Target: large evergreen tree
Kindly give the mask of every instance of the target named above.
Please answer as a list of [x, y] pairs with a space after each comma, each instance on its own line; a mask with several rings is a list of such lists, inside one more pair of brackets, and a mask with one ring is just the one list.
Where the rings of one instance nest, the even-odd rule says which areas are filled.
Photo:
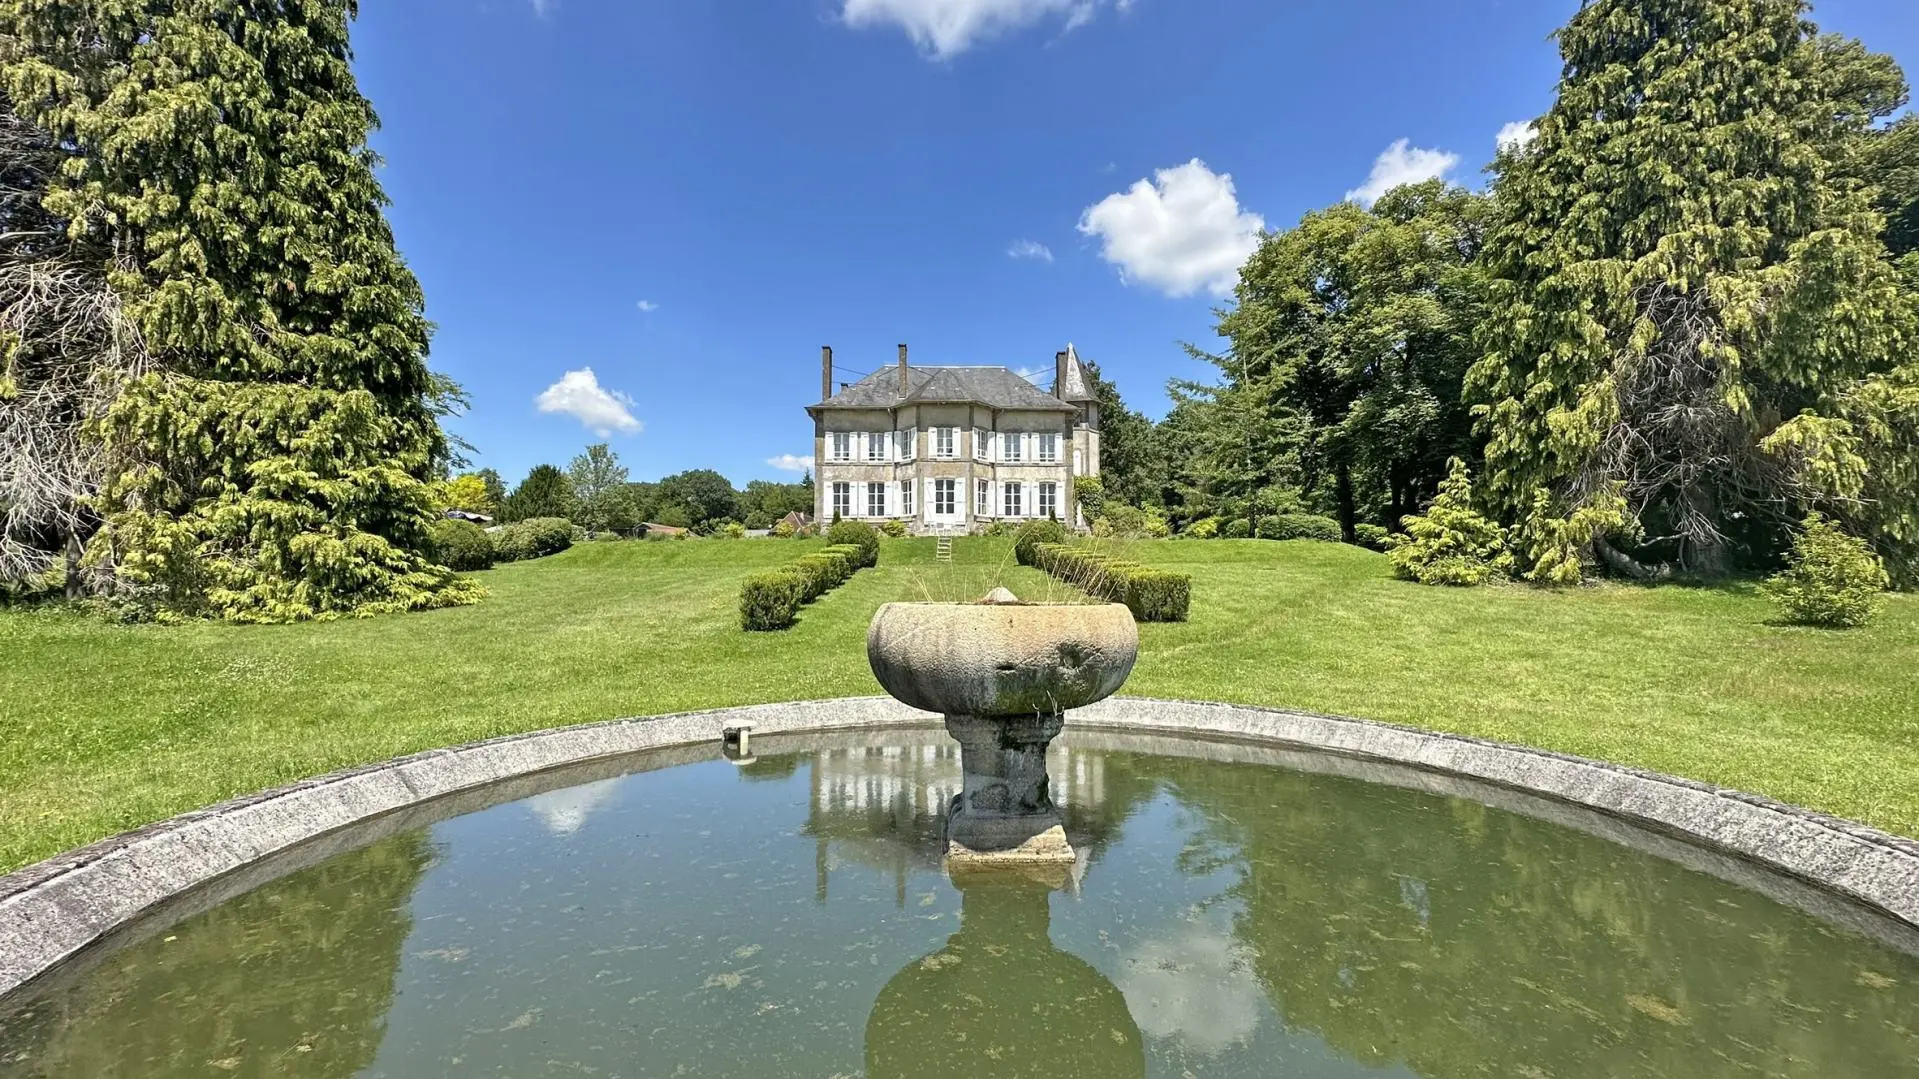
[[1565, 63], [1557, 99], [1530, 147], [1504, 157], [1496, 191], [1502, 212], [1486, 243], [1494, 294], [1482, 356], [1468, 379], [1486, 440], [1485, 488], [1507, 518], [1561, 517], [1621, 496], [1646, 537], [1636, 562], [1596, 541], [1620, 565], [1655, 560], [1706, 573], [1778, 550], [1782, 526], [1810, 504], [1829, 504], [1888, 547], [1909, 546], [1919, 535], [1912, 485], [1890, 482], [1911, 469], [1911, 398], [1893, 382], [1910, 304], [1880, 242], [1881, 221], [1852, 159], [1874, 120], [1904, 100], [1895, 68], [1850, 43], [1816, 37], [1800, 0], [1589, 0], [1557, 36]]
[[376, 119], [352, 77], [348, 39], [353, 0], [18, 0], [0, 11], [0, 83], [23, 117], [75, 151], [43, 202], [70, 230], [114, 252], [110, 280], [154, 365], [119, 394], [99, 427], [107, 474], [100, 500], [107, 524], [88, 549], [89, 560], [108, 569], [119, 591], [159, 614], [278, 620], [434, 606], [471, 599], [478, 591], [423, 557], [433, 478], [443, 473], [449, 450], [433, 416], [441, 392], [424, 363], [429, 331], [418, 285], [396, 252], [366, 139]]

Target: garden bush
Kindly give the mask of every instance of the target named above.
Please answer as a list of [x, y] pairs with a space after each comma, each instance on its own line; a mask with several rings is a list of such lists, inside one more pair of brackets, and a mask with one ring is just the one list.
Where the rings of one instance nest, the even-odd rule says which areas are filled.
[[796, 622], [799, 608], [837, 587], [866, 565], [867, 551], [858, 544], [829, 545], [819, 551], [804, 555], [786, 566], [750, 577], [741, 585], [740, 616], [742, 628], [749, 631], [767, 631], [787, 628]]
[[773, 538], [794, 538], [799, 530], [789, 521], [782, 519], [772, 526], [770, 534]]
[[1044, 544], [1063, 544], [1067, 542], [1068, 530], [1057, 520], [1045, 519], [1029, 521], [1020, 526], [1015, 535], [1014, 548], [1016, 560], [1020, 565], [1033, 566], [1037, 564], [1037, 548]]
[[1015, 526], [1009, 522], [997, 519], [984, 528], [981, 534], [988, 537], [1005, 537], [1015, 533]]
[[1187, 620], [1190, 601], [1190, 576], [1152, 568], [1067, 544], [1039, 544], [1035, 554], [1039, 568], [1095, 597], [1125, 604], [1137, 620], [1144, 622], [1178, 622]]
[[435, 561], [456, 571], [488, 570], [494, 563], [495, 555], [492, 539], [481, 526], [470, 521], [455, 519], [438, 519], [429, 524], [430, 548]]
[[1212, 539], [1219, 536], [1221, 523], [1218, 517], [1207, 517], [1189, 523], [1179, 534], [1182, 538], [1197, 539]]
[[879, 533], [873, 526], [861, 521], [840, 521], [831, 525], [826, 534], [828, 545], [853, 545], [862, 549], [860, 567], [871, 567], [877, 565], [879, 550]]
[[1230, 539], [1245, 539], [1251, 537], [1251, 524], [1249, 520], [1244, 518], [1237, 518], [1226, 523], [1220, 530], [1220, 537]]
[[1355, 537], [1358, 545], [1377, 551], [1382, 551], [1386, 549], [1389, 533], [1387, 529], [1382, 526], [1368, 523], [1361, 523], [1355, 525]]
[[566, 518], [530, 518], [505, 526], [497, 535], [494, 542], [497, 561], [509, 562], [541, 557], [567, 549], [573, 542], [573, 525]]
[[1863, 540], [1849, 535], [1818, 512], [1808, 516], [1788, 556], [1787, 568], [1767, 581], [1763, 590], [1782, 607], [1794, 623], [1839, 628], [1859, 627], [1869, 622], [1883, 603], [1882, 595], [1892, 584], [1882, 562]]
[[743, 584], [740, 608], [742, 629], [750, 631], [770, 631], [788, 628], [797, 620], [797, 613], [804, 600], [806, 579], [793, 568], [782, 568], [749, 577]]
[[746, 528], [743, 523], [733, 520], [729, 520], [720, 524], [713, 530], [712, 534], [715, 538], [726, 539], [743, 539], [746, 534]]
[[1102, 514], [1093, 521], [1092, 529], [1095, 536], [1129, 538], [1146, 535], [1147, 513], [1139, 508], [1118, 501], [1109, 501], [1104, 504]]
[[1169, 522], [1160, 511], [1153, 509], [1144, 510], [1141, 528], [1142, 534], [1149, 538], [1160, 539], [1168, 538], [1172, 532]]
[[1328, 517], [1302, 513], [1285, 513], [1260, 518], [1258, 529], [1258, 538], [1276, 540], [1305, 539], [1338, 542], [1343, 538], [1338, 521]]
[[1512, 564], [1505, 529], [1473, 509], [1473, 492], [1465, 463], [1456, 457], [1450, 463], [1448, 476], [1426, 514], [1404, 518], [1405, 534], [1391, 537], [1389, 554], [1395, 573], [1401, 578], [1431, 585], [1474, 586], [1509, 575]]
[[905, 538], [908, 533], [908, 527], [904, 521], [896, 520], [888, 520], [881, 525], [881, 533], [890, 538]]

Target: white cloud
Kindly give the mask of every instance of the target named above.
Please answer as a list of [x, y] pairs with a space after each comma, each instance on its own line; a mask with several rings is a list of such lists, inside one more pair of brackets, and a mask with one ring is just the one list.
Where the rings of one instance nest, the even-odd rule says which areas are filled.
[[1374, 162], [1370, 176], [1364, 185], [1346, 193], [1346, 199], [1369, 205], [1389, 191], [1397, 187], [1443, 177], [1460, 162], [1459, 155], [1446, 151], [1413, 147], [1408, 139], [1402, 138], [1393, 143]]
[[594, 433], [606, 438], [615, 432], [631, 434], [639, 432], [643, 425], [630, 412], [634, 399], [623, 393], [603, 388], [590, 367], [566, 372], [559, 380], [538, 395], [535, 402], [542, 413], [559, 413], [573, 416]]
[[1495, 136], [1497, 149], [1503, 152], [1510, 149], [1523, 149], [1537, 138], [1538, 132], [1532, 123], [1524, 121], [1514, 121], [1503, 126]]
[[1147, 284], [1175, 297], [1188, 296], [1203, 288], [1220, 297], [1231, 293], [1240, 267], [1257, 246], [1264, 219], [1238, 205], [1231, 174], [1215, 174], [1197, 157], [1183, 165], [1156, 171], [1153, 181], [1137, 180], [1128, 191], [1112, 194], [1084, 211], [1078, 226], [1081, 233], [1102, 238], [1104, 259], [1120, 267], [1125, 280]]
[[1007, 254], [1014, 259], [1028, 259], [1051, 263], [1054, 258], [1053, 254], [1046, 245], [1029, 239], [1021, 239], [1014, 242], [1009, 248]]
[[640, 299], [636, 305], [641, 312], [651, 312], [655, 311], [660, 307], [657, 302], [645, 299]]
[[566, 836], [577, 832], [589, 816], [612, 800], [619, 788], [620, 776], [554, 791], [524, 799], [522, 804], [531, 811], [549, 833], [555, 836]]
[[1014, 373], [1020, 377], [1038, 386], [1042, 377], [1057, 374], [1056, 367], [1050, 366], [1032, 366], [1016, 368]]
[[1226, 930], [1205, 924], [1189, 924], [1172, 931], [1163, 939], [1146, 939], [1123, 958], [1124, 966], [1115, 981], [1142, 1032], [1153, 1039], [1176, 1039], [1185, 1049], [1209, 1057], [1248, 1040], [1259, 1025], [1261, 992], [1253, 973], [1250, 954]]
[[1048, 20], [1061, 20], [1065, 33], [1093, 21], [1101, 7], [1110, 6], [1124, 13], [1135, 0], [842, 0], [841, 20], [850, 27], [859, 28], [890, 24], [904, 31], [931, 59], [948, 59], [989, 38]]
[[815, 457], [811, 455], [782, 454], [765, 460], [767, 464], [778, 470], [792, 472], [805, 472], [813, 469], [815, 465]]

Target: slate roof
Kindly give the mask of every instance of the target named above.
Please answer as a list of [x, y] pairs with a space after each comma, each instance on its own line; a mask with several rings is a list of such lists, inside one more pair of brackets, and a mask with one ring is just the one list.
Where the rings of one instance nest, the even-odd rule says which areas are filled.
[[842, 389], [825, 401], [808, 407], [812, 409], [888, 409], [910, 405], [942, 403], [975, 403], [998, 409], [1065, 412], [1076, 411], [1074, 405], [1047, 393], [1005, 367], [908, 367], [908, 393], [900, 395], [898, 367], [890, 365]]
[[1082, 365], [1073, 346], [1069, 342], [1067, 349], [1066, 380], [1065, 393], [1058, 395], [1069, 403], [1083, 403], [1096, 401], [1096, 396], [1092, 393]]

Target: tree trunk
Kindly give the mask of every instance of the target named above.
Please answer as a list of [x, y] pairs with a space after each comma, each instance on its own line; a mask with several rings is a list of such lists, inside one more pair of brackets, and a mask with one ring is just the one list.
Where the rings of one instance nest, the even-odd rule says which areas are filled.
[[1343, 540], [1348, 543], [1356, 543], [1356, 508], [1350, 466], [1346, 461], [1340, 461], [1336, 466], [1336, 494], [1338, 505], [1339, 522]]

